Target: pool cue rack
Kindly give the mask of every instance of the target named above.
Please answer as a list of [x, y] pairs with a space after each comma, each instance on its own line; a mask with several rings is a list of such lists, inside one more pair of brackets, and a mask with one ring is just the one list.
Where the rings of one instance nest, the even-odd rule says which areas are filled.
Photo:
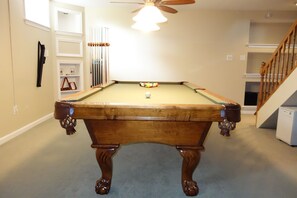
[[109, 43], [105, 42], [89, 42], [88, 45], [90, 47], [108, 47], [111, 45]]
[[91, 77], [90, 86], [93, 87], [99, 85], [103, 85], [108, 83], [109, 81], [109, 49], [110, 43], [107, 41], [109, 40], [108, 35], [108, 28], [104, 27], [95, 27], [90, 29], [90, 42], [87, 43], [88, 47], [90, 47], [90, 71]]

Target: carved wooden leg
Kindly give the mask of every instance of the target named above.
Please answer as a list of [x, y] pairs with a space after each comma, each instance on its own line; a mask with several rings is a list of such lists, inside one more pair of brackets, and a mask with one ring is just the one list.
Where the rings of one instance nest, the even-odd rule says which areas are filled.
[[200, 153], [199, 149], [195, 148], [189, 148], [177, 147], [180, 153], [183, 158], [182, 169], [182, 186], [184, 193], [188, 196], [195, 196], [199, 193], [199, 189], [197, 183], [192, 178], [193, 173], [199, 163], [200, 159]]
[[102, 174], [101, 178], [100, 179], [96, 181], [95, 190], [97, 194], [108, 194], [109, 191], [111, 186], [112, 174], [112, 157], [115, 153], [119, 146], [117, 145], [111, 145], [107, 146], [97, 147], [96, 154], [97, 161], [100, 167]]
[[234, 122], [229, 121], [226, 119], [222, 120], [224, 121], [218, 123], [218, 125], [221, 130], [220, 134], [224, 136], [230, 136], [230, 130], [234, 130], [236, 127], [236, 123]]

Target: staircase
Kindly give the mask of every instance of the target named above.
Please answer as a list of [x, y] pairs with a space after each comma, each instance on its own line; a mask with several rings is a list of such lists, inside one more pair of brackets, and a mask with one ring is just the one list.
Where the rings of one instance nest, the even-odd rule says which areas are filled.
[[295, 21], [290, 28], [288, 32], [278, 47], [273, 54], [269, 61], [263, 62], [261, 68], [260, 72], [261, 78], [260, 88], [258, 96], [258, 101], [256, 115], [257, 115], [256, 124], [257, 127], [272, 128], [276, 127], [278, 111], [277, 111], [280, 106], [297, 106], [297, 70], [295, 69], [297, 66], [297, 21]]

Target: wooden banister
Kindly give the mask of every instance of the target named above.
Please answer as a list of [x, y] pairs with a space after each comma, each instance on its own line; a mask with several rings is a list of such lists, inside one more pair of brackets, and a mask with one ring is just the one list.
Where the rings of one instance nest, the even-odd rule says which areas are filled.
[[260, 72], [261, 77], [261, 81], [259, 89], [257, 107], [257, 112], [262, 107], [271, 96], [293, 71], [297, 66], [297, 50], [294, 48], [297, 48], [297, 21], [295, 21], [290, 28], [288, 32], [285, 36], [281, 42], [278, 47], [272, 55], [272, 57], [266, 62], [262, 62]]

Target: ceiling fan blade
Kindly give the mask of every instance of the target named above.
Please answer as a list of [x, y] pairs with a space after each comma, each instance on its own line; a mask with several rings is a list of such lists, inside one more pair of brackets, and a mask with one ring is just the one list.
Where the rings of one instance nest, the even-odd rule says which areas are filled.
[[141, 7], [137, 9], [132, 11], [132, 13], [135, 13], [141, 10], [143, 7]]
[[164, 0], [160, 2], [162, 3], [160, 4], [165, 5], [180, 5], [187, 4], [191, 4], [195, 3], [195, 0]]
[[158, 6], [157, 6], [160, 10], [174, 14], [178, 12], [177, 10], [167, 6], [160, 5]]
[[144, 3], [140, 2], [127, 2], [115, 1], [111, 1], [108, 3], [114, 3], [127, 4], [135, 4], [144, 5]]
[[161, 3], [162, 0], [154, 0], [153, 2], [157, 5], [160, 3]]

